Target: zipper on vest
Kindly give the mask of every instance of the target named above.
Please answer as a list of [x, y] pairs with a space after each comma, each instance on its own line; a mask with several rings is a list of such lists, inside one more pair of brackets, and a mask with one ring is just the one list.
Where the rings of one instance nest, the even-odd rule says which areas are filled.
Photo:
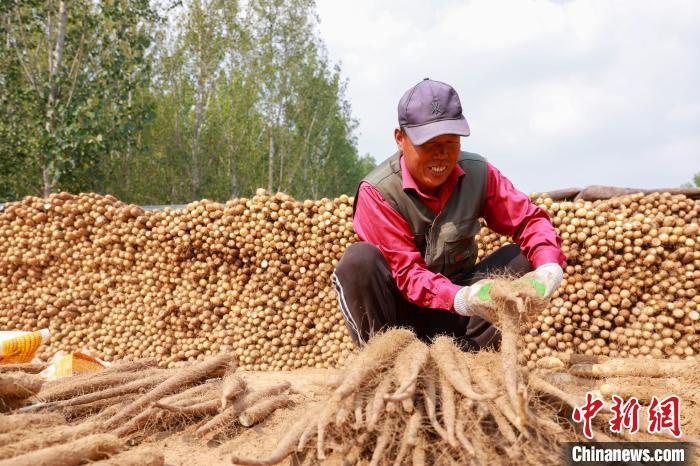
[[[434, 247], [433, 238], [436, 225], [440, 217], [445, 209], [443, 208], [438, 214], [435, 218], [431, 224], [430, 230], [427, 236], [426, 251], [426, 265], [430, 266], [431, 259], [434, 254]], [[444, 260], [441, 268], [444, 269]]]

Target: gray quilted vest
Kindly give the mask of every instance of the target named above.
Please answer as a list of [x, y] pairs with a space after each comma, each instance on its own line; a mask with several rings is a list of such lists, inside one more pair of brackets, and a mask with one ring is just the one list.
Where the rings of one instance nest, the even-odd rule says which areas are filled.
[[415, 243], [430, 271], [448, 276], [460, 271], [472, 268], [476, 261], [478, 251], [474, 237], [480, 230], [479, 218], [482, 214], [487, 184], [487, 162], [481, 155], [461, 151], [457, 162], [466, 173], [459, 180], [451, 196], [442, 210], [437, 216], [419, 200], [419, 195], [412, 190], [403, 191], [399, 153], [397, 152], [367, 175], [363, 180], [374, 186], [388, 203], [407, 220], [411, 227]]

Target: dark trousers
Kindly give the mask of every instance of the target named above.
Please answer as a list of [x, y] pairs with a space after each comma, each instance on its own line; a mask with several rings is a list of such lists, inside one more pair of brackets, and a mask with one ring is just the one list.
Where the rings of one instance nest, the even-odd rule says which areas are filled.
[[[500, 332], [488, 322], [478, 317], [465, 317], [449, 311], [421, 307], [406, 300], [398, 289], [387, 263], [378, 248], [366, 242], [360, 242], [348, 246], [337, 266], [332, 278], [347, 327], [356, 346], [363, 346], [372, 335], [388, 327], [406, 327], [412, 329], [421, 340], [428, 342], [438, 335], [444, 334], [452, 337], [465, 350], [476, 350], [484, 348], [498, 348], [500, 341]], [[464, 286], [472, 284], [492, 274], [505, 272], [519, 277], [532, 270], [532, 266], [516, 244], [510, 244], [500, 248], [470, 269], [448, 277], [453, 283]]]

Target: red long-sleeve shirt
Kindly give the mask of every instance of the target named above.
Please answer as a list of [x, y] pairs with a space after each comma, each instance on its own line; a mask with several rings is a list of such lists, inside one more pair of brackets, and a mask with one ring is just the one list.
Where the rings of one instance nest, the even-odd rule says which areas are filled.
[[[378, 247], [387, 261], [399, 289], [406, 299], [422, 307], [449, 310], [453, 310], [454, 295], [462, 287], [454, 284], [445, 276], [429, 271], [415, 244], [411, 228], [405, 218], [392, 207], [372, 185], [364, 181], [359, 187], [353, 221], [354, 228], [360, 239]], [[525, 194], [515, 189], [511, 182], [489, 163], [487, 173], [487, 188], [482, 216], [490, 229], [501, 235], [511, 236], [534, 267], [547, 263], [558, 263], [565, 268], [566, 260], [561, 248], [561, 242], [546, 212], [533, 204]], [[419, 199], [437, 215], [446, 204], [464, 171], [458, 164], [435, 196], [421, 191], [406, 168], [403, 157], [399, 160], [402, 172], [403, 189], [412, 189], [419, 195]]]

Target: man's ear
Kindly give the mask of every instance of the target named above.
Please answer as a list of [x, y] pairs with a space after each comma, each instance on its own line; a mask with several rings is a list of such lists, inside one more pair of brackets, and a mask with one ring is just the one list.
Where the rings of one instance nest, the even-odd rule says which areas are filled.
[[403, 153], [403, 147], [405, 140], [406, 136], [404, 132], [399, 128], [395, 128], [394, 133], [395, 140], [397, 144], [397, 146], [400, 152]]

